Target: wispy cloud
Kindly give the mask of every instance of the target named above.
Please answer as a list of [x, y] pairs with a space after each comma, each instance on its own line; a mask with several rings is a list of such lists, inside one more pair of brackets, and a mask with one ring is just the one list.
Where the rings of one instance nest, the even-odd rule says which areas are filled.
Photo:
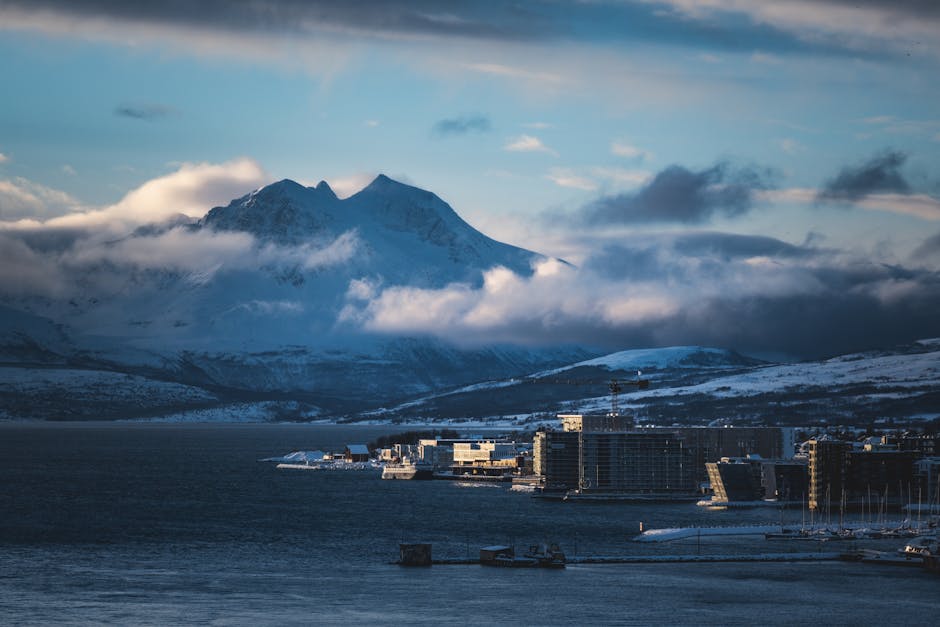
[[558, 157], [558, 153], [544, 144], [539, 138], [529, 135], [521, 135], [512, 139], [504, 146], [504, 150], [512, 152], [540, 152], [549, 154]]
[[873, 211], [883, 211], [903, 215], [911, 216], [930, 221], [940, 221], [940, 199], [926, 194], [892, 194], [870, 194], [858, 199], [856, 203], [860, 208]]
[[463, 65], [467, 69], [475, 72], [504, 77], [544, 83], [559, 83], [563, 81], [561, 75], [549, 72], [537, 71], [496, 63], [476, 63]]
[[65, 192], [45, 186], [21, 177], [17, 177], [11, 180], [0, 180], [0, 223], [23, 220], [45, 220], [69, 213], [83, 210], [81, 203]]
[[558, 186], [583, 190], [590, 191], [597, 189], [597, 183], [589, 178], [577, 174], [570, 169], [564, 168], [552, 168], [546, 177]]
[[636, 187], [647, 183], [653, 175], [649, 171], [600, 166], [593, 166], [581, 168], [568, 168], [560, 167], [552, 168], [545, 177], [557, 185], [563, 187], [592, 191], [602, 188], [607, 189], [627, 189]]
[[99, 228], [119, 233], [140, 225], [164, 220], [180, 214], [199, 218], [217, 204], [225, 203], [267, 182], [269, 178], [257, 162], [243, 158], [220, 164], [200, 163], [183, 163], [175, 172], [150, 180], [128, 193], [115, 205], [88, 209], [67, 194], [21, 179], [0, 183], [0, 196], [7, 199], [1, 206], [15, 211], [2, 216], [2, 220], [25, 219], [34, 224], [38, 221], [55, 228]]
[[612, 154], [618, 156], [636, 160], [640, 162], [651, 159], [653, 155], [649, 152], [621, 140], [618, 140], [611, 143], [610, 149]]
[[434, 124], [432, 130], [433, 134], [439, 136], [464, 135], [470, 133], [484, 133], [490, 131], [492, 127], [490, 119], [486, 116], [481, 114], [469, 114], [441, 120]]
[[2, 153], [0, 153], [0, 164], [7, 162], [10, 160], [8, 156]]
[[114, 112], [116, 116], [147, 121], [152, 121], [168, 117], [177, 113], [175, 108], [165, 105], [157, 103], [139, 103], [135, 104], [122, 104], [115, 108]]

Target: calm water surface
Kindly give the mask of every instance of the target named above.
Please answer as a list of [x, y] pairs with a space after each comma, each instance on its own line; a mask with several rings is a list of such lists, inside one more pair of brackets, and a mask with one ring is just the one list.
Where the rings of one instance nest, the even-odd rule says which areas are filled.
[[305, 425], [0, 424], [0, 622], [7, 624], [336, 624], [356, 621], [428, 624], [788, 624], [813, 621], [834, 624], [936, 624], [940, 613], [940, 579], [915, 569], [834, 562], [578, 565], [559, 571], [489, 569], [477, 566], [436, 566], [426, 569], [405, 569], [392, 565], [400, 540], [432, 542], [436, 558], [475, 555], [481, 545], [557, 540], [570, 555], [737, 553], [804, 551], [802, 543], [771, 544], [759, 538], [712, 538], [656, 545], [630, 543], [641, 521], [648, 527], [780, 523], [780, 513], [768, 510], [709, 512], [691, 505], [585, 504], [543, 502], [501, 487], [470, 487], [448, 482], [382, 482], [377, 473], [283, 471], [256, 460], [301, 449], [337, 450], [350, 443], [362, 443], [396, 428]]

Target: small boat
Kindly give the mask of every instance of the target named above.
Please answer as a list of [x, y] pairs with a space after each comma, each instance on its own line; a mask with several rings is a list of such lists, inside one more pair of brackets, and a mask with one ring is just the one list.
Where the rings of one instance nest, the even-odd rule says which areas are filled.
[[480, 553], [480, 564], [486, 565], [515, 568], [566, 568], [566, 557], [557, 544], [541, 544], [531, 546], [522, 556], [516, 556], [513, 546], [497, 545], [481, 548]]
[[940, 538], [933, 536], [925, 536], [916, 538], [907, 543], [903, 549], [899, 551], [907, 555], [916, 555], [922, 557], [926, 555], [940, 555]]
[[433, 478], [433, 465], [422, 462], [415, 462], [406, 458], [397, 463], [388, 463], [384, 466], [382, 474], [382, 479], [413, 480], [429, 480]]

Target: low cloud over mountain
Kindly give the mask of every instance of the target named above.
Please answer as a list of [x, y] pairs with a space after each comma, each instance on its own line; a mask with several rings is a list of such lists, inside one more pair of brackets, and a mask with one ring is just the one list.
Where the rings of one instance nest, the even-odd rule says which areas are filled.
[[[117, 237], [84, 218], [85, 228], [37, 224], [5, 229], [0, 235], [0, 291], [4, 302], [90, 333], [126, 334], [150, 346], [198, 344], [266, 347], [350, 342], [353, 337], [428, 337], [463, 347], [509, 344], [532, 347], [580, 345], [616, 350], [626, 347], [692, 344], [731, 347], [747, 352], [816, 357], [939, 335], [940, 283], [933, 237], [920, 246], [920, 261], [910, 267], [873, 261], [865, 255], [761, 236], [712, 231], [625, 234], [598, 240], [578, 266], [494, 241], [469, 226], [436, 195], [381, 177], [360, 192], [342, 201], [324, 182], [313, 188], [282, 180], [212, 210], [200, 220], [179, 215]], [[758, 172], [719, 166], [698, 172], [672, 167], [624, 202], [635, 216], [670, 215], [679, 220], [701, 219], [715, 211], [746, 211], [753, 190], [767, 184]], [[108, 211], [80, 214], [106, 218]]]

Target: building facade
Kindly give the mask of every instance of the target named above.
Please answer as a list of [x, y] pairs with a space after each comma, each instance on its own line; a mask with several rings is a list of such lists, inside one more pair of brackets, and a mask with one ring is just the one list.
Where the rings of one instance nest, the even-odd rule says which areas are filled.
[[834, 440], [810, 440], [809, 445], [809, 508], [813, 510], [860, 509], [869, 508], [874, 510], [884, 508], [896, 509], [910, 503], [918, 488], [915, 478], [915, 462], [922, 456], [912, 450], [900, 450], [894, 445], [861, 445], [857, 443]]
[[695, 489], [695, 473], [690, 463], [691, 456], [675, 433], [664, 431], [630, 431], [623, 429], [629, 423], [616, 417], [605, 416], [561, 415], [563, 430], [538, 431], [534, 443], [534, 471], [543, 478], [544, 489], [548, 491], [568, 491], [586, 495], [663, 495], [692, 494]]

